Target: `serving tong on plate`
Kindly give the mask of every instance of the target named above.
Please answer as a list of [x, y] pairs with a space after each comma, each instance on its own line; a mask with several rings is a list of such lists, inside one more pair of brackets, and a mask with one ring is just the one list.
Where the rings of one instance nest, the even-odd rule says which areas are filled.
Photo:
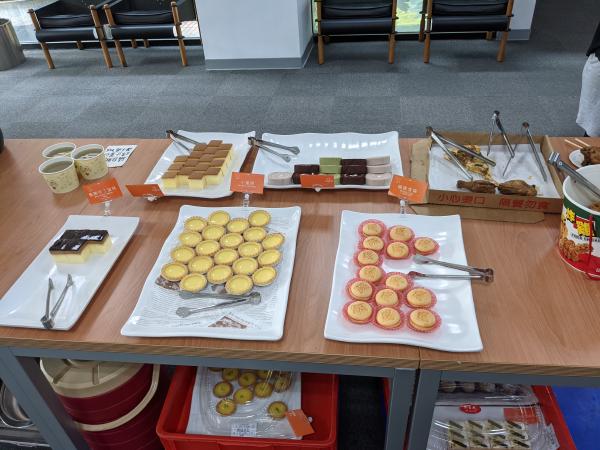
[[453, 263], [441, 261], [421, 255], [415, 255], [412, 260], [418, 264], [430, 264], [462, 271], [467, 272], [469, 275], [449, 274], [426, 274], [415, 271], [411, 271], [407, 274], [413, 278], [445, 279], [476, 280], [480, 280], [490, 284], [494, 279], [494, 271], [490, 268], [477, 268], [470, 266], [461, 265]]
[[528, 122], [523, 122], [522, 125], [523, 133], [525, 136], [529, 145], [530, 149], [534, 156], [538, 167], [540, 171], [545, 182], [548, 180], [546, 172], [544, 168], [543, 162], [541, 156], [540, 158], [540, 153], [537, 149], [533, 140], [530, 130], [530, 126]]
[[254, 292], [244, 295], [215, 294], [207, 293], [190, 293], [182, 291], [179, 294], [181, 298], [188, 300], [191, 299], [213, 299], [226, 300], [211, 306], [201, 307], [179, 307], [175, 312], [180, 318], [185, 318], [191, 315], [206, 311], [223, 308], [223, 307], [245, 305], [245, 304], [254, 305], [260, 304], [261, 300], [261, 294], [258, 292]]
[[46, 299], [45, 310], [45, 314], [40, 320], [43, 326], [47, 329], [53, 329], [55, 324], [54, 320], [60, 308], [69, 288], [74, 285], [74, 283], [71, 274], [68, 274], [66, 283], [56, 303], [50, 312], [50, 306], [51, 294], [54, 289], [54, 285], [53, 281], [49, 276], [48, 281], [48, 287]]
[[557, 152], [552, 152], [548, 160], [549, 164], [550, 164], [567, 175], [572, 177], [574, 181], [580, 184], [600, 199], [600, 187], [596, 186], [591, 182], [584, 176], [572, 168], [562, 160]]
[[183, 142], [190, 144], [194, 146], [201, 143], [192, 139], [175, 132], [175, 131], [168, 129], [166, 132], [167, 137], [171, 139], [178, 147], [183, 149], [188, 153], [192, 152], [193, 146], [192, 150], [182, 143]]
[[299, 147], [295, 146], [287, 146], [280, 144], [267, 141], [253, 137], [248, 137], [248, 143], [253, 146], [255, 146], [260, 149], [276, 156], [282, 159], [286, 162], [291, 162], [291, 156], [283, 154], [276, 151], [269, 147], [277, 148], [288, 151], [295, 155], [299, 155], [300, 151]]
[[491, 120], [491, 127], [489, 135], [487, 155], [490, 153], [494, 134], [494, 129], [497, 128], [501, 135], [505, 144], [509, 151], [510, 157], [502, 173], [503, 178], [504, 177], [510, 164], [514, 158], [516, 154], [515, 149], [511, 143], [500, 119], [500, 112], [496, 109], [493, 113]]

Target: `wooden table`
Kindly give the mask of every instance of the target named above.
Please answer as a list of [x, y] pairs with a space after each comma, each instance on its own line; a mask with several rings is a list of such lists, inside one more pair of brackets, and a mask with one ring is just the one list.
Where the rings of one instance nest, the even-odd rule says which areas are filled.
[[[494, 267], [497, 275], [493, 285], [472, 285], [484, 351], [477, 353], [448, 353], [398, 345], [350, 344], [324, 340], [323, 333], [339, 231], [339, 217], [343, 208], [372, 213], [398, 212], [397, 203], [382, 192], [356, 191], [266, 191], [262, 197], [253, 198], [253, 204], [267, 207], [302, 206], [302, 217], [284, 335], [279, 342], [254, 342], [191, 338], [136, 338], [120, 336], [120, 328], [132, 311], [144, 281], [183, 204], [210, 206], [236, 206], [241, 204], [241, 195], [222, 200], [162, 199], [154, 203], [128, 196], [113, 202], [113, 215], [141, 216], [140, 228], [74, 328], [66, 333], [0, 327], [0, 343], [11, 350], [3, 352], [4, 360], [18, 365], [8, 376], [19, 382], [22, 377], [39, 387], [40, 396], [21, 392], [31, 407], [50, 404], [53, 414], [59, 414], [57, 439], [70, 439], [71, 446], [80, 444], [37, 372], [31, 361], [32, 356], [110, 359], [187, 364], [201, 364], [211, 360], [214, 365], [246, 367], [276, 365], [308, 371], [366, 374], [395, 377], [390, 418], [392, 436], [388, 435], [388, 449], [399, 442], [407, 393], [400, 389], [402, 383], [411, 385], [410, 370], [420, 367], [411, 431], [410, 448], [422, 450], [429, 428], [439, 379], [543, 383], [596, 384], [600, 377], [600, 331], [595, 325], [600, 317], [600, 286], [567, 268], [555, 250], [559, 219], [558, 215], [547, 215], [544, 223], [526, 224], [463, 220], [463, 232], [469, 264]], [[81, 190], [61, 196], [53, 196], [37, 173], [41, 149], [57, 140], [10, 141], [0, 159], [0, 206], [11, 212], [0, 218], [0, 264], [5, 274], [0, 280], [1, 296], [71, 214], [102, 214], [102, 207], [88, 205]], [[92, 141], [107, 144], [137, 143], [138, 147], [124, 168], [110, 170], [120, 183], [142, 183], [169, 141], [161, 140], [114, 139]], [[409, 151], [414, 139], [400, 140], [405, 173], [409, 173]], [[552, 139], [552, 145], [566, 156], [567, 146], [559, 139]], [[253, 154], [243, 168], [250, 170]], [[77, 140], [79, 145], [93, 140]], [[40, 420], [53, 422], [43, 415]]]

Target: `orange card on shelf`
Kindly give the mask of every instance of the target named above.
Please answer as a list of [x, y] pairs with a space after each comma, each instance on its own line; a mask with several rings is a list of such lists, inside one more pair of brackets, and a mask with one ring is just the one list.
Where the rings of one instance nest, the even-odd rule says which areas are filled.
[[411, 202], [423, 202], [425, 198], [428, 188], [428, 183], [403, 176], [395, 175], [390, 184], [390, 188], [388, 194]]
[[137, 197], [161, 197], [165, 195], [161, 190], [158, 184], [127, 184], [126, 187], [132, 196]]
[[334, 176], [321, 174], [317, 175], [305, 174], [300, 175], [301, 187], [304, 188], [309, 188], [313, 189], [317, 188], [322, 189], [330, 189], [334, 188]]
[[236, 192], [254, 194], [262, 194], [264, 189], [264, 174], [259, 174], [249, 173], [233, 172], [232, 174], [230, 188], [231, 191]]
[[103, 181], [82, 185], [83, 189], [86, 193], [91, 204], [95, 204], [113, 200], [120, 197], [123, 195], [119, 185], [115, 178], [111, 178]]
[[301, 409], [286, 411], [286, 416], [291, 427], [294, 433], [298, 437], [303, 437], [303, 436], [315, 433], [315, 432], [310, 422], [305, 414]]

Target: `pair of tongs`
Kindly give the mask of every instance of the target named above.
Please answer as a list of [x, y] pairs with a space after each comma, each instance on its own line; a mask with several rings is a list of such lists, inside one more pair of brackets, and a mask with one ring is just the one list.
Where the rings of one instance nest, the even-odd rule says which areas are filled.
[[446, 279], [463, 280], [479, 280], [490, 284], [494, 278], [494, 271], [490, 268], [483, 269], [446, 262], [433, 259], [426, 256], [419, 255], [415, 255], [412, 260], [418, 264], [430, 264], [462, 271], [467, 272], [469, 275], [447, 274], [425, 274], [420, 272], [412, 271], [407, 274], [412, 278]]
[[74, 285], [74, 283], [71, 274], [68, 274], [66, 283], [59, 297], [51, 311], [50, 310], [50, 304], [52, 291], [54, 290], [54, 285], [53, 281], [49, 276], [48, 282], [48, 286], [46, 298], [45, 310], [45, 314], [40, 320], [45, 329], [53, 329], [55, 324], [54, 320], [57, 314], [70, 287]]
[[573, 169], [567, 164], [562, 160], [557, 152], [552, 152], [548, 160], [549, 164], [550, 164], [567, 175], [573, 178], [574, 181], [580, 184], [600, 199], [600, 187], [595, 185], [580, 173]]
[[299, 155], [300, 151], [299, 147], [295, 146], [287, 146], [280, 144], [267, 141], [253, 137], [248, 137], [248, 142], [251, 146], [255, 146], [260, 149], [267, 152], [277, 156], [282, 159], [286, 162], [291, 162], [291, 156], [283, 154], [276, 151], [269, 147], [277, 148], [288, 151], [295, 155]]
[[200, 144], [201, 143], [192, 139], [182, 135], [172, 130], [166, 130], [167, 137], [171, 139], [179, 148], [181, 148], [188, 153], [192, 152], [193, 147], [192, 146], [192, 150], [182, 143], [183, 142], [190, 144], [193, 146]]
[[252, 292], [248, 294], [239, 296], [235, 295], [223, 294], [197, 293], [189, 293], [184, 291], [180, 291], [179, 296], [187, 300], [192, 299], [213, 299], [226, 300], [211, 306], [197, 308], [189, 307], [180, 307], [174, 312], [180, 317], [185, 318], [191, 315], [211, 310], [218, 309], [225, 307], [244, 305], [244, 304], [257, 305], [261, 303], [261, 294], [258, 292]]
[[542, 175], [544, 181], [547, 182], [547, 176], [542, 159], [540, 156], [541, 152], [537, 150], [530, 131], [530, 126], [528, 122], [523, 122], [522, 125], [523, 133], [525, 136], [529, 145], [530, 149], [534, 156], [538, 167]]
[[494, 129], [497, 128], [501, 135], [506, 146], [510, 153], [510, 157], [502, 173], [504, 177], [510, 164], [514, 158], [516, 154], [515, 149], [511, 143], [503, 125], [500, 119], [500, 113], [497, 109], [493, 113], [491, 120], [491, 126], [488, 143], [487, 155], [489, 155], [494, 135]]

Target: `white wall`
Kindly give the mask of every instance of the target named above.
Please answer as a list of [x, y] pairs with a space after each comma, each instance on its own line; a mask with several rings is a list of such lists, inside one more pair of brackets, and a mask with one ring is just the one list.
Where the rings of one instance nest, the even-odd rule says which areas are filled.
[[515, 0], [513, 8], [513, 12], [514, 16], [511, 22], [511, 30], [529, 30], [531, 27], [534, 12], [536, 4], [536, 0]]

